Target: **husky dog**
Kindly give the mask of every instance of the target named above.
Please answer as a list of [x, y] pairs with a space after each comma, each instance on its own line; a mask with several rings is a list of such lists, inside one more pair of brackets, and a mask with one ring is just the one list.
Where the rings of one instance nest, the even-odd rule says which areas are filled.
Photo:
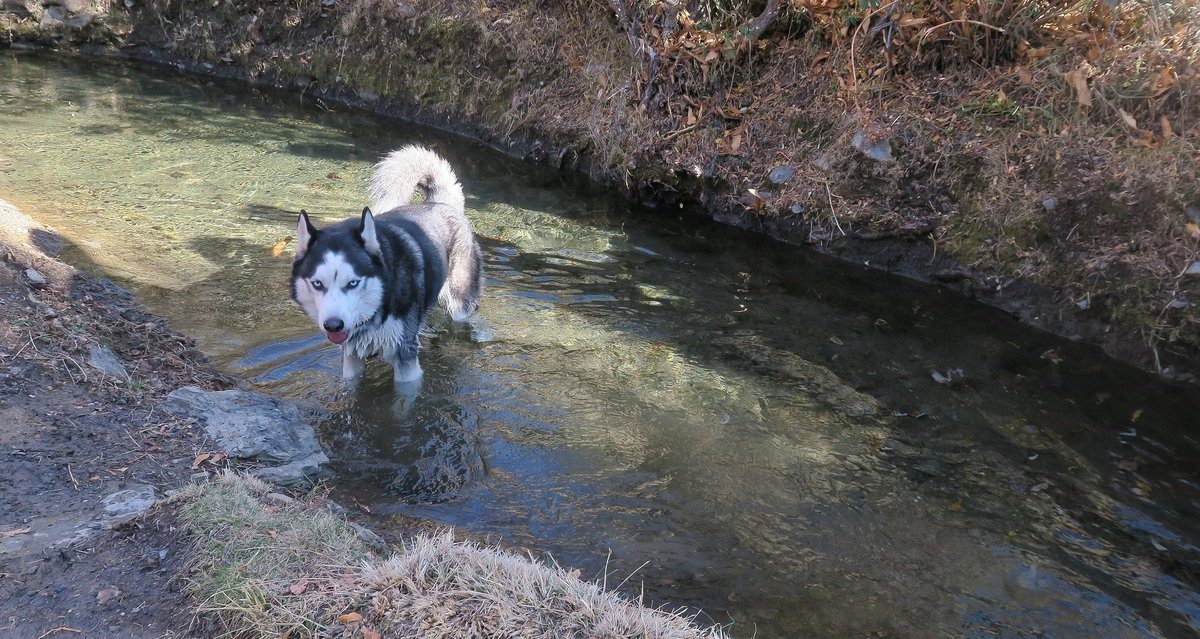
[[[465, 213], [463, 190], [448, 162], [424, 147], [408, 146], [390, 153], [376, 166], [369, 183], [372, 207], [364, 208], [360, 219], [351, 219], [317, 230], [303, 210], [299, 214], [292, 277], [292, 297], [334, 344], [342, 345], [343, 378], [359, 377], [367, 357], [378, 354], [393, 365], [396, 382], [416, 381], [423, 374], [418, 360], [419, 334], [436, 300], [456, 322], [464, 320], [477, 310], [482, 292], [482, 254]], [[412, 195], [419, 186], [425, 200], [411, 204]]]

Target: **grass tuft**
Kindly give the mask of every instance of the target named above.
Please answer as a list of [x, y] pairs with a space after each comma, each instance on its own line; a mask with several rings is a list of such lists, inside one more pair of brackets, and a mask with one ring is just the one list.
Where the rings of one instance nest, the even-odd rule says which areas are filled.
[[476, 543], [455, 541], [451, 532], [414, 536], [386, 560], [372, 553], [350, 523], [329, 511], [324, 496], [316, 493], [297, 500], [271, 493], [272, 488], [257, 479], [225, 471], [211, 483], [187, 488], [176, 497], [183, 503], [180, 514], [195, 542], [187, 580], [188, 593], [197, 601], [197, 614], [222, 637], [288, 637], [377, 636], [440, 639], [454, 637], [523, 638], [577, 638], [720, 639], [725, 636], [720, 628], [703, 629], [682, 613], [649, 609], [577, 577], [578, 573]]

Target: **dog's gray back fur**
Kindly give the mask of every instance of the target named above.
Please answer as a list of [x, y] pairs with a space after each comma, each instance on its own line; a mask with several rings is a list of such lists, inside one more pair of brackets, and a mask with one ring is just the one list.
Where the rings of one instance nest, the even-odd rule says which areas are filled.
[[[482, 254], [465, 213], [465, 200], [462, 188], [449, 164], [442, 158], [428, 149], [411, 145], [392, 152], [377, 164], [369, 182], [369, 188], [373, 203], [372, 207], [380, 220], [405, 219], [417, 224], [445, 254], [447, 267], [445, 282], [439, 294], [439, 302], [457, 322], [476, 312], [482, 292]], [[412, 203], [413, 195], [419, 187], [425, 197], [423, 202]]]

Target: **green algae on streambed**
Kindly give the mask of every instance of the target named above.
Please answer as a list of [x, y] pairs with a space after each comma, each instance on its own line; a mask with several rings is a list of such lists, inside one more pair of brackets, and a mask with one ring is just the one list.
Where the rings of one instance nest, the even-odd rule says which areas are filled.
[[[169, 317], [219, 363], [267, 391], [323, 402], [336, 413], [322, 431], [334, 462], [337, 498], [366, 505], [380, 529], [419, 517], [539, 550], [588, 576], [602, 574], [650, 602], [697, 606], [737, 636], [938, 636], [1173, 637], [1200, 631], [1200, 524], [1195, 520], [1198, 398], [1183, 390], [958, 297], [730, 229], [639, 209], [570, 176], [523, 164], [462, 140], [364, 115], [331, 112], [273, 94], [74, 61], [5, 57], [0, 69], [0, 193], [61, 232], [62, 259], [130, 286], [151, 310]], [[386, 367], [372, 365], [355, 393], [338, 390], [336, 355], [287, 298], [290, 247], [274, 255], [303, 206], [325, 223], [361, 208], [368, 166], [387, 150], [412, 140], [432, 145], [458, 169], [488, 262], [488, 297], [470, 331], [435, 324], [426, 348], [424, 388], [415, 403], [398, 408]]]

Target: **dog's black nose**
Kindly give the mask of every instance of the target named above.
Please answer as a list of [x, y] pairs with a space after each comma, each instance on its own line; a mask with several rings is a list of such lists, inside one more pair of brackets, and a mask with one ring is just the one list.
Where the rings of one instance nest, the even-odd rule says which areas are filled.
[[331, 318], [326, 320], [323, 324], [325, 330], [332, 333], [341, 332], [344, 328], [344, 324], [342, 320], [337, 318]]

